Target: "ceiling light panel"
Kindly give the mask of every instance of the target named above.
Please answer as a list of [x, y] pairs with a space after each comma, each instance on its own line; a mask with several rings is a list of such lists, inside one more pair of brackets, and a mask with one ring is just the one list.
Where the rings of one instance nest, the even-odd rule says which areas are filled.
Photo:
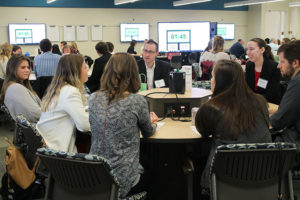
[[225, 3], [224, 6], [226, 8], [234, 7], [245, 6], [258, 4], [269, 3], [282, 1], [286, 1], [284, 0], [247, 0], [245, 1], [239, 1], [237, 2]]
[[202, 3], [211, 1], [213, 0], [182, 0], [180, 1], [175, 1], [173, 2], [173, 6], [182, 6], [191, 4]]

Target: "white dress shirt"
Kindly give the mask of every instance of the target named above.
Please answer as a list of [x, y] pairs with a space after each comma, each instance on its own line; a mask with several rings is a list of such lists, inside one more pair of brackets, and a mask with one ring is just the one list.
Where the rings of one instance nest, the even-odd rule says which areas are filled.
[[153, 89], [154, 87], [153, 83], [154, 79], [155, 61], [152, 68], [150, 68], [148, 67], [146, 63], [145, 62], [147, 73], [147, 79], [148, 89]]

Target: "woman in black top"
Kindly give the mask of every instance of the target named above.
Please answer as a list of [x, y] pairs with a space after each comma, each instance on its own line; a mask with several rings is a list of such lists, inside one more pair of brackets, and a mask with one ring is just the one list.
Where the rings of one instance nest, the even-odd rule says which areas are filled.
[[247, 47], [247, 54], [250, 60], [246, 64], [246, 80], [250, 88], [255, 92], [262, 95], [266, 98], [268, 102], [279, 104], [280, 102], [280, 83], [281, 75], [279, 69], [277, 69], [277, 63], [272, 60], [272, 54], [270, 50], [262, 39], [258, 38], [253, 38], [248, 42]]
[[196, 129], [201, 133], [202, 137], [207, 137], [212, 136], [212, 145], [209, 157], [202, 175], [201, 182], [202, 188], [209, 188], [209, 169], [217, 146], [225, 144], [244, 143], [271, 142], [271, 136], [269, 132], [269, 115], [267, 107], [267, 103], [261, 95], [256, 94], [250, 90], [244, 78], [242, 67], [237, 62], [225, 60], [221, 60], [216, 63], [213, 70], [211, 82], [212, 98], [201, 106], [196, 115], [195, 120]]
[[127, 53], [132, 54], [137, 54], [137, 53], [134, 49], [137, 44], [137, 41], [136, 40], [132, 40], [130, 44], [130, 46], [127, 51]]

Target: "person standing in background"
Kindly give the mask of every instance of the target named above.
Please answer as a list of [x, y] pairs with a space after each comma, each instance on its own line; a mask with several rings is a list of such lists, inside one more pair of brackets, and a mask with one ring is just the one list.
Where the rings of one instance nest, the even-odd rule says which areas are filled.
[[60, 51], [59, 46], [56, 44], [54, 44], [52, 48], [52, 52], [53, 54], [62, 55]]
[[63, 51], [63, 47], [68, 44], [67, 43], [66, 41], [61, 41], [60, 44], [60, 49], [62, 53]]
[[34, 71], [37, 77], [37, 78], [43, 76], [54, 76], [59, 61], [61, 57], [60, 55], [54, 54], [52, 52], [52, 45], [50, 40], [48, 39], [42, 39], [40, 43], [40, 49], [42, 50], [43, 54], [37, 55], [34, 59]]
[[113, 50], [114, 52], [114, 47], [113, 43], [109, 42], [106, 42], [108, 48], [108, 52], [111, 54], [115, 54], [114, 53]]
[[9, 59], [11, 56], [12, 50], [12, 46], [8, 43], [7, 42], [3, 44], [0, 47], [0, 78], [3, 79], [5, 78], [6, 73], [6, 69], [7, 63]]
[[110, 59], [111, 55], [108, 51], [108, 48], [106, 43], [104, 42], [100, 42], [96, 44], [95, 48], [99, 56], [100, 57], [96, 59], [94, 64], [92, 73], [87, 82], [86, 81], [86, 85], [89, 89], [91, 93], [95, 92], [96, 91], [100, 88], [100, 80], [104, 70], [105, 66], [109, 59]]
[[12, 55], [18, 54], [22, 54], [22, 48], [21, 47], [17, 45], [13, 45], [12, 50]]
[[132, 54], [137, 54], [137, 52], [135, 50], [135, 46], [137, 45], [137, 41], [136, 40], [132, 40], [128, 49], [127, 48], [127, 53]]
[[70, 47], [71, 45], [71, 53], [76, 54], [80, 54], [80, 51], [79, 50], [76, 42], [71, 42]]

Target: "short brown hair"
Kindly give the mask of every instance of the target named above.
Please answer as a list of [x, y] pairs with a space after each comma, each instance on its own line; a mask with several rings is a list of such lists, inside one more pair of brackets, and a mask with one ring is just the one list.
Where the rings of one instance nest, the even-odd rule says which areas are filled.
[[133, 56], [126, 53], [116, 53], [111, 57], [106, 66], [103, 74], [101, 78], [101, 86], [100, 91], [103, 91], [107, 95], [108, 99], [108, 104], [114, 100], [118, 100], [125, 97], [125, 92], [134, 93], [138, 92], [140, 88], [140, 81], [138, 73], [138, 67], [136, 61]]
[[293, 64], [291, 63], [295, 60], [298, 60], [300, 64], [300, 40], [295, 40], [287, 43], [285, 43], [279, 47], [277, 54], [278, 52], [278, 54], [282, 52], [284, 53], [284, 58], [288, 60], [289, 64]]

